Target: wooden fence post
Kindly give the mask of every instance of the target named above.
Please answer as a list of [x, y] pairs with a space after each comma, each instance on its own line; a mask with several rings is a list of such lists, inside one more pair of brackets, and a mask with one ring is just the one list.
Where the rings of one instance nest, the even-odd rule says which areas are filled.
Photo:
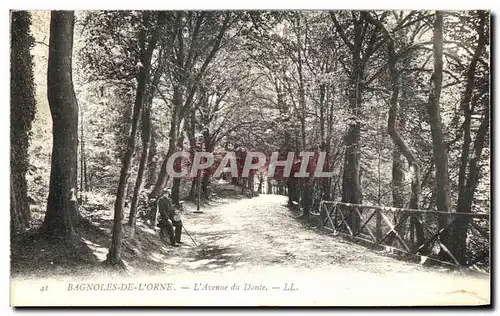
[[380, 209], [377, 209], [376, 212], [376, 237], [377, 243], [379, 243], [382, 237], [381, 225], [382, 221], [381, 213]]

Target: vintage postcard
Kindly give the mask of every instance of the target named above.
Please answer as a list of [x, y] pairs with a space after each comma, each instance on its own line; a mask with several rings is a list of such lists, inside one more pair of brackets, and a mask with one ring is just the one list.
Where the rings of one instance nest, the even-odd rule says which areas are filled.
[[491, 305], [490, 89], [490, 10], [446, 11], [406, 10], [187, 10], [121, 10], [31, 11], [11, 10], [10, 15], [10, 302], [13, 307], [44, 306], [485, 306]]

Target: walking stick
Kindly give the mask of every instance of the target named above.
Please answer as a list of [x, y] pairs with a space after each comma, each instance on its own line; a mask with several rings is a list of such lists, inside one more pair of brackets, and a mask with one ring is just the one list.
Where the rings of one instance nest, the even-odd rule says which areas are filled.
[[197, 246], [198, 246], [190, 234], [184, 226], [183, 224], [181, 225], [184, 230], [193, 242], [197, 248]]

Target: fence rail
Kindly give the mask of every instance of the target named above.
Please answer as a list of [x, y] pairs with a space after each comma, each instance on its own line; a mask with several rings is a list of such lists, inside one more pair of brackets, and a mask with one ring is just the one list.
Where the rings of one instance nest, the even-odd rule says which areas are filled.
[[411, 254], [422, 255], [429, 258], [450, 263], [454, 265], [479, 266], [489, 270], [490, 242], [490, 214], [466, 213], [451, 213], [432, 211], [352, 204], [332, 201], [321, 201], [319, 208], [323, 226], [335, 233], [345, 234], [362, 241], [383, 246], [387, 246]]

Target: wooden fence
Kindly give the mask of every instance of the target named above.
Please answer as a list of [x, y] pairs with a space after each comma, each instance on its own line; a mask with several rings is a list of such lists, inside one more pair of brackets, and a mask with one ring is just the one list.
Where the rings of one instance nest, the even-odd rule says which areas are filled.
[[[344, 234], [358, 240], [399, 250], [405, 253], [419, 255], [436, 260], [458, 265], [480, 265], [484, 268], [489, 269], [490, 259], [490, 214], [466, 213], [449, 213], [378, 206], [359, 205], [332, 201], [321, 201], [319, 208], [321, 216], [323, 227], [336, 233]], [[445, 236], [449, 239], [453, 235], [453, 230], [456, 226], [456, 220], [461, 216], [466, 217], [467, 228], [462, 227], [462, 232], [467, 234], [466, 241], [466, 249], [458, 249], [443, 241]], [[460, 260], [466, 252], [466, 263]]]

